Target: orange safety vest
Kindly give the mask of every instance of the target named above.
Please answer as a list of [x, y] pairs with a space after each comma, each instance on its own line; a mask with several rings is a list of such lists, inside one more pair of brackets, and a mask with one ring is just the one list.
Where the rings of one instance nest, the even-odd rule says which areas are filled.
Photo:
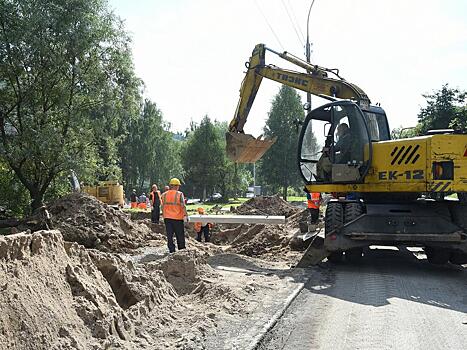
[[315, 209], [319, 209], [321, 197], [321, 194], [318, 192], [312, 192], [311, 195], [311, 199], [309, 199], [307, 200], [308, 208]]
[[[153, 206], [155, 201], [154, 192], [155, 191], [151, 191], [150, 193], [150, 197], [151, 205]], [[156, 192], [159, 198], [159, 202], [162, 204], [161, 194], [159, 190], [156, 190]]]
[[179, 191], [173, 190], [169, 190], [165, 192], [161, 195], [162, 203], [162, 211], [164, 219], [183, 220], [185, 214], [183, 193]]

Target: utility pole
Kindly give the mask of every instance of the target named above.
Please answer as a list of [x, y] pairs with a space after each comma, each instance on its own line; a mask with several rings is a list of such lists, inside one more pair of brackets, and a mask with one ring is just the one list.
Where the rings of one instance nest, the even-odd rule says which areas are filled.
[[[307, 20], [307, 33], [306, 52], [306, 61], [311, 64], [310, 59], [311, 61], [310, 55], [311, 57], [311, 45], [309, 39], [309, 22], [311, 10], [315, 1], [316, 0], [312, 0], [311, 5], [310, 4]], [[311, 111], [311, 94], [309, 93], [307, 93], [307, 102], [308, 112]], [[310, 130], [311, 128], [311, 123], [310, 125]]]

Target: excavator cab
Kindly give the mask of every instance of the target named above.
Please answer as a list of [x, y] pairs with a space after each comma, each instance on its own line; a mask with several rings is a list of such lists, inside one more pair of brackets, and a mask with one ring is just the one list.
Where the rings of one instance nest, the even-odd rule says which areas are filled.
[[300, 134], [298, 152], [298, 159], [301, 175], [307, 184], [318, 183], [324, 184], [341, 183], [363, 183], [365, 176], [370, 168], [372, 156], [372, 141], [389, 140], [389, 130], [386, 117], [383, 110], [378, 107], [370, 108], [364, 112], [356, 103], [347, 100], [329, 103], [311, 111], [306, 118]]

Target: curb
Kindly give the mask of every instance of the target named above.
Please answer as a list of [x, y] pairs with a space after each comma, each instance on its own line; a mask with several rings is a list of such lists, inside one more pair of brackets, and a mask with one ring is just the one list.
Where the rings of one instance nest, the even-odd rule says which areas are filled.
[[247, 349], [250, 350], [256, 350], [260, 344], [260, 343], [265, 337], [268, 332], [275, 326], [278, 321], [283, 315], [287, 309], [294, 300], [303, 289], [305, 285], [308, 281], [308, 278], [304, 283], [300, 283], [298, 287], [289, 295], [282, 306], [271, 318], [262, 328], [258, 335], [255, 337], [250, 345]]

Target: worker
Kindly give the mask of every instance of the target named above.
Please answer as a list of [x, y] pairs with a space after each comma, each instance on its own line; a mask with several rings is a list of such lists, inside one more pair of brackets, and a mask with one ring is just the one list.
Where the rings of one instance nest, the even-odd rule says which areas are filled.
[[334, 152], [336, 152], [336, 158], [335, 164], [345, 164], [351, 160], [351, 151], [352, 143], [350, 130], [349, 126], [345, 123], [338, 124], [336, 136], [337, 136], [337, 141], [334, 147]]
[[173, 239], [175, 233], [177, 243], [178, 250], [185, 249], [184, 220], [185, 222], [187, 219], [187, 213], [183, 193], [179, 189], [181, 184], [178, 178], [172, 178], [169, 183], [169, 190], [164, 192], [161, 196], [162, 204], [162, 210], [166, 231], [168, 248], [170, 253], [175, 252], [175, 247]]
[[311, 193], [307, 192], [307, 205], [310, 215], [310, 223], [315, 223], [319, 218], [319, 209], [321, 201], [321, 193], [317, 192], [313, 192]]
[[142, 209], [146, 209], [147, 207], [147, 197], [145, 193], [143, 192], [141, 196], [139, 197], [138, 202], [139, 200], [138, 207], [138, 208]]
[[[207, 223], [203, 226], [204, 225], [200, 222], [195, 222], [194, 224], [194, 228], [197, 235], [196, 240], [200, 242], [202, 241], [202, 235], [204, 235], [204, 239], [206, 243], [210, 241], [210, 229], [212, 228], [213, 224], [209, 223]], [[204, 215], [205, 213], [204, 208], [200, 207], [197, 210], [199, 215]]]
[[159, 223], [160, 215], [161, 195], [161, 194], [156, 184], [153, 184], [151, 189], [150, 196], [150, 201], [152, 210], [151, 215], [151, 219], [152, 223], [156, 223], [157, 224]]
[[169, 190], [169, 186], [165, 185], [167, 186], [164, 186], [164, 192], [168, 191]]
[[136, 191], [137, 190], [133, 189], [131, 195], [130, 193], [130, 198], [131, 208], [137, 208], [137, 196]]

